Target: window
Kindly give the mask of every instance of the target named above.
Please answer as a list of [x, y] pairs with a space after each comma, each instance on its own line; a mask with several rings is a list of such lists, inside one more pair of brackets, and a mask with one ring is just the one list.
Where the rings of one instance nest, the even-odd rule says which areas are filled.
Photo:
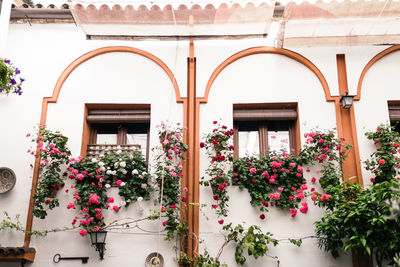
[[87, 156], [94, 156], [102, 153], [106, 150], [114, 150], [131, 151], [134, 149], [140, 149], [147, 160], [148, 158], [150, 120], [150, 108], [146, 109], [92, 109], [88, 108], [86, 120], [90, 130], [87, 152]]
[[400, 103], [397, 101], [389, 101], [388, 104], [389, 112], [390, 124], [395, 127], [395, 131], [399, 133], [400, 133]]
[[297, 104], [293, 103], [288, 103], [281, 107], [275, 104], [270, 107], [262, 107], [262, 104], [248, 105], [238, 104], [234, 106], [233, 114], [235, 134], [234, 139], [235, 153], [235, 157], [254, 156], [261, 156], [273, 151], [279, 151], [283, 150], [287, 152], [296, 152], [296, 136], [295, 132], [297, 119]]

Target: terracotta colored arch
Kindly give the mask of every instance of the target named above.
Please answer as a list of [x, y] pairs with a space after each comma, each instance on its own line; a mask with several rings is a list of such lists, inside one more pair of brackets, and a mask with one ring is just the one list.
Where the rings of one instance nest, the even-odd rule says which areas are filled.
[[[176, 101], [179, 103], [186, 103], [185, 99], [180, 97], [180, 91], [176, 80], [172, 72], [162, 60], [150, 53], [133, 47], [117, 46], [110, 47], [104, 47], [89, 52], [81, 56], [72, 62], [63, 72], [57, 81], [51, 97], [43, 97], [40, 124], [45, 126], [47, 118], [48, 103], [57, 103], [62, 87], [69, 75], [80, 65], [90, 59], [103, 54], [115, 52], [124, 52], [137, 54], [145, 57], [156, 63], [158, 65], [163, 69], [170, 79], [174, 88], [176, 96]], [[28, 232], [32, 230], [34, 197], [33, 199], [38, 181], [40, 158], [36, 158], [34, 168], [30, 200], [28, 209], [24, 247], [29, 247], [31, 236]]]
[[200, 101], [202, 103], [207, 103], [209, 94], [212, 84], [220, 73], [224, 69], [229, 65], [238, 60], [244, 57], [257, 54], [277, 54], [285, 56], [295, 60], [308, 68], [316, 75], [320, 82], [323, 88], [326, 100], [327, 101], [335, 101], [335, 98], [331, 96], [329, 87], [327, 83], [325, 78], [321, 72], [311, 61], [299, 54], [295, 52], [286, 49], [269, 47], [255, 47], [243, 50], [235, 54], [228, 58], [217, 67], [212, 74], [209, 79], [206, 88], [204, 96]]
[[72, 62], [63, 72], [59, 78], [53, 90], [53, 93], [51, 97], [44, 97], [42, 104], [42, 113], [40, 123], [42, 125], [46, 124], [47, 108], [48, 103], [56, 103], [63, 85], [71, 73], [80, 65], [90, 59], [103, 54], [115, 52], [124, 52], [137, 54], [145, 57], [156, 63], [158, 65], [163, 69], [170, 79], [173, 85], [176, 96], [176, 101], [179, 103], [183, 103], [183, 98], [180, 97], [179, 87], [175, 78], [172, 72], [168, 67], [162, 60], [150, 53], [146, 51], [139, 49], [131, 47], [121, 46], [112, 46], [110, 47], [105, 47], [93, 50], [81, 56]]
[[361, 96], [361, 90], [364, 78], [367, 72], [371, 67], [374, 64], [379, 60], [389, 54], [396, 51], [400, 50], [400, 45], [394, 45], [384, 50], [376, 55], [367, 63], [362, 72], [360, 76], [357, 88], [357, 94], [354, 99], [355, 100], [360, 100]]

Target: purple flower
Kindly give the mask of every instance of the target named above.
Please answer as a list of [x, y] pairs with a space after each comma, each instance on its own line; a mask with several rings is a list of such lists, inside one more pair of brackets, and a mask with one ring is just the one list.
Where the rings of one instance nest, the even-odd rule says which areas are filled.
[[17, 84], [16, 83], [15, 79], [10, 79], [11, 84], [13, 85]]
[[21, 83], [25, 81], [25, 79], [21, 78], [20, 79]]
[[12, 62], [11, 61], [7, 59], [3, 61], [8, 64], [8, 63]]
[[0, 89], [0, 93], [3, 92], [4, 89]]
[[17, 67], [15, 71], [16, 74], [20, 74], [20, 71]]

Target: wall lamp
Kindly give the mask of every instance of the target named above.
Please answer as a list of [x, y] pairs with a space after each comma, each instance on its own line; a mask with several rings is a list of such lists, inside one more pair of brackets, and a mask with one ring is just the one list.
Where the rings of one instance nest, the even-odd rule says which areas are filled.
[[344, 95], [341, 95], [340, 101], [342, 108], [346, 109], [350, 109], [352, 107], [353, 101], [354, 96], [349, 95], [347, 91]]
[[105, 242], [107, 234], [107, 231], [97, 231], [95, 232], [89, 232], [91, 240], [92, 246], [96, 248], [96, 251], [98, 251], [100, 256], [100, 260], [103, 260], [104, 253], [105, 247]]

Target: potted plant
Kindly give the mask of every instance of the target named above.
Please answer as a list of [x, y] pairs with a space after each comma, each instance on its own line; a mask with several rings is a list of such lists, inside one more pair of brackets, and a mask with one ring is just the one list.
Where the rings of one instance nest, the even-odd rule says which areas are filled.
[[20, 95], [22, 95], [22, 84], [25, 80], [22, 78], [17, 76], [20, 74], [20, 70], [17, 68], [15, 68], [9, 59], [0, 59], [0, 93], [8, 95], [8, 94], [13, 93]]

